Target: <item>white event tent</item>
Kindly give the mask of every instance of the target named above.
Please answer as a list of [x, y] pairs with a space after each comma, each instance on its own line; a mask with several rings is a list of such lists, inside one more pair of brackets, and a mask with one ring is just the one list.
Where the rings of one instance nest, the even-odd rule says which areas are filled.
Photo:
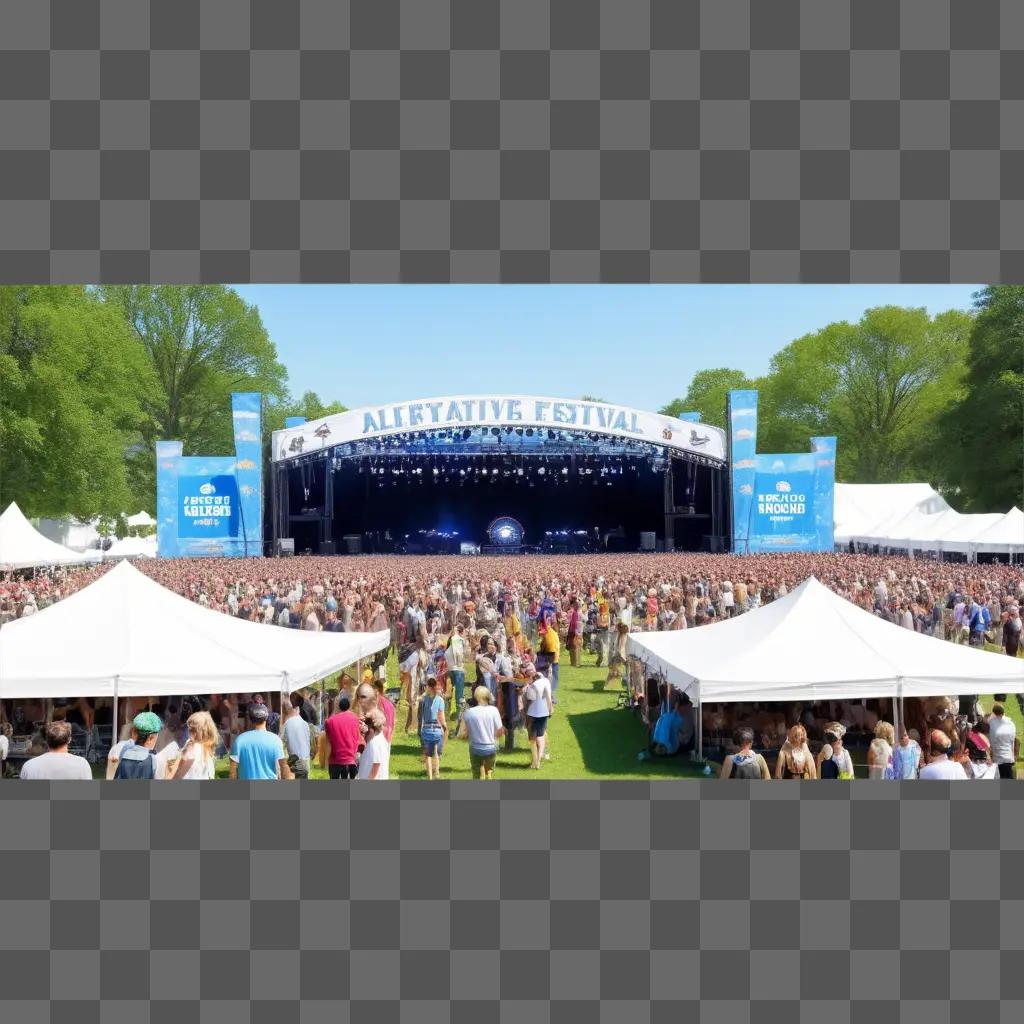
[[114, 540], [111, 545], [106, 551], [102, 552], [103, 560], [112, 560], [120, 558], [142, 557], [153, 558], [157, 557], [157, 539], [155, 535], [143, 538], [130, 537]]
[[0, 516], [0, 570], [8, 570], [57, 565], [80, 564], [89, 560], [84, 556], [47, 538], [32, 526], [16, 503], [12, 502]]
[[628, 639], [628, 654], [642, 661], [649, 673], [660, 675], [671, 685], [688, 693], [694, 703], [756, 701], [803, 702], [881, 697], [931, 696], [1024, 691], [1024, 660], [962, 646], [899, 627], [861, 609], [810, 577], [785, 597], [739, 617], [696, 629], [633, 634]]
[[156, 520], [144, 510], [127, 517], [126, 522], [129, 527], [148, 527], [157, 525]]
[[284, 694], [299, 689], [388, 647], [390, 633], [317, 633], [252, 623], [202, 607], [152, 581], [128, 562], [122, 562], [97, 581], [32, 616], [13, 621], [0, 629], [0, 697], [150, 696], [276, 690]]
[[851, 543], [913, 553], [919, 551], [964, 553], [974, 560], [978, 554], [993, 553], [1016, 555], [1024, 554], [1024, 514], [1015, 508], [1008, 513], [963, 514], [953, 509], [929, 484], [881, 484], [877, 485], [837, 484], [835, 493], [834, 538], [837, 545], [845, 546]]

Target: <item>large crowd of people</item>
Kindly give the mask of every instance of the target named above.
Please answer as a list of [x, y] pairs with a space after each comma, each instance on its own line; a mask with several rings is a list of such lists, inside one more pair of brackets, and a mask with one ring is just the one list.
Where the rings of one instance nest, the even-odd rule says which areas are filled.
[[[277, 695], [229, 694], [157, 701], [159, 727], [145, 735], [150, 755], [132, 753], [141, 714], [152, 713], [154, 701], [123, 701], [117, 724], [102, 701], [79, 699], [47, 711], [37, 702], [0, 701], [0, 753], [5, 733], [38, 724], [37, 745], [53, 748], [47, 727], [57, 720], [88, 734], [105, 725], [111, 735], [108, 774], [124, 773], [134, 757], [161, 778], [208, 777], [217, 753], [228, 753], [233, 777], [304, 777], [317, 761], [335, 778], [388, 778], [387, 756], [399, 705], [405, 709], [404, 729], [419, 733], [425, 774], [434, 779], [450, 730], [468, 739], [475, 777], [491, 777], [498, 745], [525, 727], [534, 768], [545, 759], [547, 722], [557, 707], [560, 662], [578, 665], [586, 648], [612, 683], [634, 688], [651, 730], [650, 757], [693, 749], [693, 723], [690, 703], [648, 687], [625, 654], [631, 631], [689, 629], [747, 613], [788, 593], [811, 575], [843, 597], [896, 625], [959, 643], [995, 647], [1014, 657], [1020, 649], [1024, 567], [1003, 564], [967, 564], [848, 554], [782, 554], [745, 556], [680, 554], [479, 557], [447, 556], [302, 557], [275, 559], [192, 559], [140, 561], [138, 567], [163, 586], [212, 610], [272, 626], [317, 631], [391, 631], [391, 645], [368, 663], [365, 678], [343, 675], [332, 692], [314, 688], [282, 701]], [[723, 709], [704, 709], [706, 736], [719, 736], [725, 777], [750, 775], [745, 749], [777, 749], [776, 777], [826, 777], [835, 763], [838, 778], [853, 773], [843, 756], [842, 731], [852, 728], [870, 737], [868, 772], [883, 776], [882, 743], [901, 765], [913, 759], [898, 752], [910, 743], [920, 748], [922, 764], [930, 761], [943, 733], [965, 765], [986, 722], [967, 705], [938, 698], [907, 704], [904, 736], [877, 735], [885, 708], [841, 705], [783, 709], [755, 706], [742, 722]], [[19, 574], [0, 578], [0, 624], [34, 613], [86, 586], [110, 566]], [[384, 666], [390, 650], [398, 657], [400, 692], [388, 691]], [[820, 747], [816, 759], [804, 752], [809, 736]]]

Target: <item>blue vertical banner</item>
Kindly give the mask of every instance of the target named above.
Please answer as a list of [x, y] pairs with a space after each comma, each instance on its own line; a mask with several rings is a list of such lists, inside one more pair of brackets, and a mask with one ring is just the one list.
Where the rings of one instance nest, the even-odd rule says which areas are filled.
[[259, 393], [233, 393], [232, 398], [232, 419], [235, 454], [231, 456], [183, 456], [181, 441], [159, 441], [156, 447], [157, 474], [158, 552], [160, 557], [206, 556], [221, 557], [258, 556], [262, 554], [262, 401]]
[[834, 520], [835, 468], [837, 444], [837, 438], [833, 436], [810, 438], [815, 460], [815, 488], [814, 509], [818, 551], [831, 551], [834, 547]]
[[757, 454], [757, 424], [758, 396], [756, 391], [742, 390], [729, 392], [727, 404], [732, 530], [731, 550], [737, 554], [777, 551], [833, 551], [836, 437], [815, 437], [810, 439], [810, 451], [805, 453]]
[[747, 553], [750, 521], [756, 471], [756, 453], [758, 394], [756, 390], [737, 390], [728, 392], [727, 403], [727, 429], [731, 500], [732, 552], [738, 554]]

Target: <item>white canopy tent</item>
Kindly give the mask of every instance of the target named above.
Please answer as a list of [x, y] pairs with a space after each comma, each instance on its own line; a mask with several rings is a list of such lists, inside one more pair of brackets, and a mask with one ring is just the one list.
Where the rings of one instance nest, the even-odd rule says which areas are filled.
[[12, 502], [0, 516], [0, 570], [8, 570], [57, 565], [80, 564], [87, 561], [84, 556], [49, 539], [34, 528], [21, 511], [17, 504]]
[[878, 528], [884, 524], [894, 524], [913, 511], [926, 515], [947, 511], [951, 507], [935, 489], [926, 483], [878, 484], [858, 484], [836, 483], [834, 505], [835, 542], [841, 544], [879, 535]]
[[129, 527], [147, 527], [157, 525], [156, 520], [144, 510], [143, 510], [135, 514], [127, 517], [126, 522]]
[[891, 624], [861, 609], [810, 577], [785, 597], [739, 617], [696, 629], [633, 634], [628, 639], [628, 653], [644, 662], [649, 672], [662, 675], [671, 685], [688, 693], [694, 702], [815, 701], [884, 697], [929, 696], [1024, 691], [1024, 660], [956, 645]]
[[153, 535], [145, 538], [129, 537], [113, 541], [110, 548], [102, 552], [103, 560], [112, 560], [120, 558], [142, 557], [151, 558], [157, 557], [157, 538]]
[[31, 617], [13, 621], [0, 630], [0, 697], [146, 696], [264, 691], [292, 692], [388, 647], [390, 633], [314, 633], [249, 622], [204, 608], [150, 580], [128, 562], [122, 562], [96, 582]]
[[1015, 507], [972, 539], [972, 544], [978, 552], [1018, 554], [1024, 553], [1024, 511]]

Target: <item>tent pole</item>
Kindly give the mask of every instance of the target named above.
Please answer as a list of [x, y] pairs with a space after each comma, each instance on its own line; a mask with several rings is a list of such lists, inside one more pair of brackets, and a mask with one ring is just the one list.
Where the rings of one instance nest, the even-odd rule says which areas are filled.
[[697, 736], [697, 752], [699, 762], [703, 763], [704, 759], [703, 750], [703, 702], [699, 684], [698, 682], [698, 704], [696, 710], [697, 724], [696, 722]]
[[114, 676], [114, 683], [113, 707], [112, 724], [112, 733], [111, 750], [117, 744], [119, 733], [118, 712], [119, 708], [118, 691], [118, 676]]

